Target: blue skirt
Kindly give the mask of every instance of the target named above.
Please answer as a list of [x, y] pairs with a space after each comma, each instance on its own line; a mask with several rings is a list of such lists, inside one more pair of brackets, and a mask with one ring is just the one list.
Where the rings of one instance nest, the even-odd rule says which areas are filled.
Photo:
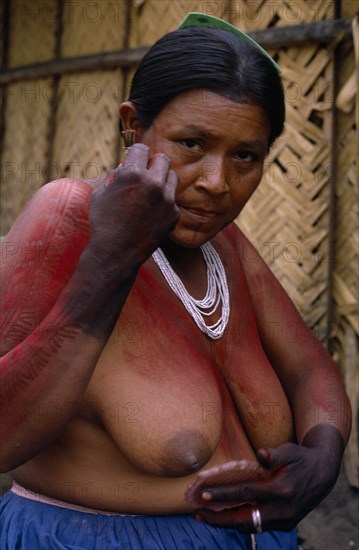
[[256, 547], [257, 550], [298, 550], [296, 529], [288, 533], [275, 531], [259, 534], [254, 537], [243, 535], [233, 529], [213, 527], [194, 519], [191, 515], [137, 516], [106, 515], [106, 513], [88, 513], [25, 498], [10, 491], [0, 499], [0, 550], [214, 550], [247, 550]]

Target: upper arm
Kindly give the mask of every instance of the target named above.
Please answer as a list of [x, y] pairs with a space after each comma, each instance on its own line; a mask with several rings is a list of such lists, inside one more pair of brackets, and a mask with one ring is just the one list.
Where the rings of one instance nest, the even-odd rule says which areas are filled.
[[283, 384], [288, 394], [296, 383], [312, 369], [321, 367], [330, 368], [334, 366], [329, 354], [307, 326], [301, 317], [293, 303], [278, 281], [254, 247], [241, 232], [239, 237], [240, 245], [240, 253], [243, 266], [254, 308], [260, 336], [265, 350], [272, 364]]
[[46, 184], [34, 196], [1, 243], [1, 333], [0, 356], [4, 355], [27, 337], [40, 323], [51, 309], [76, 268], [79, 256], [87, 244], [89, 236], [89, 199], [92, 188], [80, 180], [63, 179]]
[[350, 404], [337, 367], [328, 352], [315, 336], [302, 319], [291, 300], [251, 243], [239, 232], [238, 243], [240, 254], [254, 309], [260, 337], [267, 356], [284, 389], [293, 413], [297, 438], [300, 443], [307, 433], [314, 425], [323, 423], [335, 426], [341, 432], [344, 442], [349, 438], [351, 418]]

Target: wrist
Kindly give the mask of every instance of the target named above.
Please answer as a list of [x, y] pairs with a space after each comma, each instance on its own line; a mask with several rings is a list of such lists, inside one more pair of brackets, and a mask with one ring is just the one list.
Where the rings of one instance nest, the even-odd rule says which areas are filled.
[[108, 248], [94, 242], [90, 242], [82, 254], [79, 260], [77, 270], [84, 273], [91, 278], [98, 282], [101, 281], [101, 285], [107, 283], [111, 285], [121, 285], [125, 283], [129, 280], [134, 280], [141, 265], [136, 256], [135, 251], [118, 249], [112, 251]]
[[338, 449], [342, 457], [345, 447], [344, 439], [341, 433], [337, 427], [331, 424], [326, 424], [322, 423], [314, 426], [309, 429], [304, 436], [302, 441], [302, 445], [309, 447], [325, 446], [333, 446]]
[[93, 249], [86, 248], [80, 258], [73, 276], [64, 290], [58, 305], [66, 315], [68, 320], [80, 327], [83, 332], [99, 339], [107, 339], [110, 335], [136, 278], [138, 270], [124, 261], [122, 266], [119, 262], [105, 262], [103, 257], [96, 256]]
[[336, 480], [339, 473], [345, 447], [344, 439], [338, 428], [330, 424], [318, 424], [309, 429], [305, 435], [302, 442], [303, 446], [317, 450], [320, 457], [322, 457], [326, 467], [325, 470], [333, 476]]

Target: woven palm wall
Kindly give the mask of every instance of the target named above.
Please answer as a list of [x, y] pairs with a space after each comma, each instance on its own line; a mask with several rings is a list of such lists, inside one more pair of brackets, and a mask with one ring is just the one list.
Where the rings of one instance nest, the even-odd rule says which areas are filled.
[[[337, 196], [335, 216], [335, 252], [333, 260], [333, 301], [335, 309], [333, 324], [332, 353], [341, 366], [347, 390], [353, 409], [353, 423], [352, 434], [346, 454], [346, 468], [348, 479], [353, 486], [359, 487], [359, 390], [358, 344], [359, 326], [358, 304], [359, 288], [358, 267], [359, 235], [359, 217], [358, 196], [359, 168], [358, 164], [359, 150], [358, 136], [359, 120], [359, 23], [358, 16], [353, 20], [353, 32], [354, 48], [348, 44], [344, 45], [339, 55], [340, 71], [338, 77], [338, 94], [336, 98], [336, 106], [338, 114], [337, 137], [335, 144], [337, 156]], [[356, 9], [359, 10], [359, 6], [356, 2]]]
[[[289, 42], [271, 52], [281, 66], [286, 97], [287, 119], [285, 132], [270, 151], [262, 183], [238, 221], [280, 280], [296, 304], [307, 323], [329, 347], [339, 363], [355, 410], [358, 402], [357, 390], [358, 310], [358, 165], [358, 26], [355, 22], [356, 1], [344, 0], [335, 4], [333, 0], [220, 0], [106, 0], [96, 2], [85, 0], [53, 1], [6, 0], [2, 5], [1, 16], [4, 30], [0, 47], [5, 69], [53, 60], [150, 45], [160, 36], [176, 27], [188, 11], [204, 12], [226, 19], [243, 30], [249, 31], [318, 22], [340, 17], [353, 20], [352, 40], [344, 41], [341, 34], [331, 44], [313, 43], [293, 47]], [[126, 95], [133, 69], [103, 68], [99, 65], [97, 70], [58, 73], [54, 76], [13, 81], [3, 87], [1, 157], [1, 201], [2, 235], [6, 232], [34, 191], [48, 180], [63, 176], [91, 178], [104, 174], [119, 161], [118, 104]], [[348, 462], [352, 484], [356, 484], [358, 460], [353, 437]]]

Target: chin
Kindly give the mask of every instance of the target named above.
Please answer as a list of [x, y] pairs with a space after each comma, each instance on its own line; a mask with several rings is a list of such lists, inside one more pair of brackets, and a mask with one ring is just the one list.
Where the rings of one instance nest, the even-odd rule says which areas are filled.
[[226, 227], [233, 222], [233, 219], [222, 221], [222, 224], [215, 227], [199, 227], [197, 228], [187, 227], [179, 222], [169, 235], [168, 239], [179, 246], [189, 249], [194, 249], [199, 247], [211, 240], [221, 232]]
[[198, 248], [213, 238], [216, 234], [210, 235], [212, 234], [203, 234], [199, 232], [192, 232], [190, 233], [186, 231], [177, 231], [175, 228], [169, 235], [168, 239], [177, 245], [189, 249], [193, 249]]

